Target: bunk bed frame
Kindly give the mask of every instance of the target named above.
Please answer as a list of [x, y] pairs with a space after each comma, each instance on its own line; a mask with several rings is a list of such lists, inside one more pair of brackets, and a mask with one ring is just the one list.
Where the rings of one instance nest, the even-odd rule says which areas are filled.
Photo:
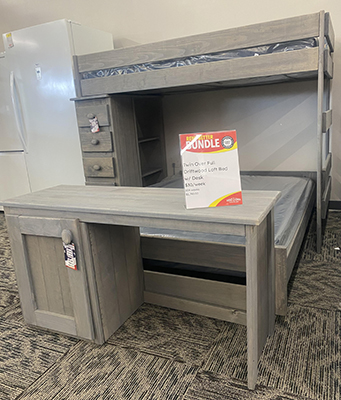
[[[317, 163], [315, 171], [297, 171], [292, 175], [312, 177], [316, 184], [316, 196], [307, 204], [306, 213], [295, 229], [294, 240], [288, 248], [276, 248], [276, 313], [285, 315], [287, 299], [287, 284], [297, 257], [314, 204], [316, 205], [316, 238], [317, 251], [320, 252], [322, 243], [322, 220], [326, 218], [331, 189], [331, 153], [329, 148], [332, 113], [330, 106], [330, 83], [333, 73], [334, 34], [329, 13], [322, 12], [286, 19], [166, 41], [75, 57], [77, 89], [76, 107], [78, 115], [89, 111], [89, 105], [109, 100], [118, 104], [122, 99], [133, 98], [143, 95], [160, 95], [192, 91], [214, 90], [224, 88], [269, 84], [297, 80], [317, 80]], [[318, 45], [315, 47], [261, 55], [257, 57], [243, 57], [171, 68], [150, 70], [126, 74], [109, 75], [111, 69], [148, 63], [155, 63], [206, 54], [211, 54], [299, 40], [316, 37]], [[145, 300], [158, 304], [203, 314], [201, 304], [205, 303], [204, 293], [202, 299], [192, 298], [187, 293], [197, 291], [195, 284], [190, 288], [191, 282], [199, 282], [201, 279], [176, 276], [155, 272], [145, 271]], [[144, 257], [153, 259], [173, 260], [176, 254], [184, 254], [185, 258], [195, 257], [197, 243], [172, 243], [175, 247], [169, 247], [170, 242], [147, 238], [142, 238], [142, 250]], [[235, 315], [227, 303], [222, 304], [219, 299], [210, 316], [228, 320], [235, 320]], [[243, 249], [231, 246], [227, 258], [232, 266], [234, 262], [238, 271], [242, 270], [243, 258]], [[214, 253], [219, 248], [219, 252], [226, 252], [227, 247], [223, 248], [217, 245], [201, 243], [201, 247], [212, 260], [209, 265], [215, 264]], [[138, 177], [136, 185], [143, 184], [141, 177], [141, 166], [127, 165], [132, 174]], [[108, 76], [87, 78], [92, 71], [105, 71]], [[119, 148], [110, 153], [116, 160], [117, 166], [121, 164]], [[121, 179], [117, 184], [124, 185], [131, 185], [131, 179]], [[291, 176], [290, 172], [277, 173], [269, 172], [270, 175], [281, 175]], [[132, 106], [127, 116], [134, 118], [134, 107]], [[120, 135], [119, 127], [116, 126], [112, 135]], [[111, 114], [111, 125], [115, 124], [115, 118]], [[97, 184], [94, 180], [88, 180], [88, 184]], [[139, 151], [133, 153], [139, 158]], [[104, 179], [100, 184], [107, 184]], [[113, 110], [111, 102], [108, 107]], [[84, 123], [79, 130], [84, 129]], [[131, 156], [126, 158], [128, 163]]]

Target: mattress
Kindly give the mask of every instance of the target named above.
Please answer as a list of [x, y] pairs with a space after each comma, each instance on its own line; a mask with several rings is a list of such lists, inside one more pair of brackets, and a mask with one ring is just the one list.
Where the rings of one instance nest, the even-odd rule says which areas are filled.
[[[251, 175], [242, 175], [241, 180], [242, 190], [260, 190], [281, 191], [281, 195], [274, 208], [274, 223], [275, 245], [282, 246], [288, 246], [293, 238], [296, 229], [306, 209], [306, 204], [310, 199], [315, 187], [314, 183], [311, 179], [302, 177], [273, 176]], [[211, 234], [174, 230], [143, 228], [140, 228], [141, 236], [170, 239], [177, 239], [195, 241], [201, 241], [217, 243], [244, 244], [246, 239], [243, 237], [217, 234]], [[154, 186], [174, 188], [183, 188], [183, 181], [181, 175], [178, 175], [168, 178]]]

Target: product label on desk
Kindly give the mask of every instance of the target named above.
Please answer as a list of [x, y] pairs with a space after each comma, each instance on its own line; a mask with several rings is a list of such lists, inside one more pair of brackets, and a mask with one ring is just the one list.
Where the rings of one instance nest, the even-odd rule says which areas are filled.
[[187, 209], [195, 208], [225, 206], [242, 204], [242, 196], [236, 131], [223, 131], [219, 132], [212, 132], [193, 134], [180, 134], [180, 143], [186, 203]]
[[66, 244], [63, 242], [64, 251], [65, 265], [65, 266], [74, 270], [77, 270], [77, 263], [76, 256], [75, 245], [74, 243]]
[[94, 118], [90, 118], [89, 121], [90, 125], [90, 129], [92, 133], [96, 133], [99, 132], [100, 128], [99, 130], [99, 122], [97, 118], [98, 117], [92, 117]]

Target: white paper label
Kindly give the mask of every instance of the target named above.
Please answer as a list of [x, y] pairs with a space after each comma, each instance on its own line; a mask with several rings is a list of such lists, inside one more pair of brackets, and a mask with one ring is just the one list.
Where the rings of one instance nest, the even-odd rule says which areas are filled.
[[236, 131], [223, 131], [221, 132], [212, 132], [193, 134], [180, 134], [180, 143], [186, 203], [187, 209], [194, 208], [225, 206], [242, 204], [242, 197], [239, 164], [237, 140]]
[[96, 133], [99, 132], [100, 128], [99, 130], [99, 122], [97, 117], [93, 117], [95, 118], [90, 118], [89, 121], [90, 125], [90, 129], [92, 133]]
[[6, 35], [6, 39], [8, 48], [10, 48], [14, 47], [13, 38], [11, 33], [7, 33]]

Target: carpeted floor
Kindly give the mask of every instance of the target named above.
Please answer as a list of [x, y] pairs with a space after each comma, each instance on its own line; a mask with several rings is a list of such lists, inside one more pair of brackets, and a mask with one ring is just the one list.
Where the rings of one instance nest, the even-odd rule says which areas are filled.
[[43, 400], [47, 399], [180, 400], [206, 400], [245, 399], [266, 400], [341, 399], [341, 296], [340, 292], [341, 282], [340, 251], [334, 249], [341, 246], [341, 211], [330, 211], [326, 227], [322, 253], [317, 255], [314, 249], [315, 240], [313, 222], [308, 233], [298, 262], [289, 285], [289, 311], [286, 317], [277, 317], [274, 335], [268, 339], [259, 364], [260, 373], [255, 391], [248, 391], [246, 384], [246, 331], [245, 327], [170, 309], [144, 304], [104, 345], [100, 346], [61, 335], [27, 327], [22, 318], [4, 217], [0, 212], [0, 400], [17, 399]]

